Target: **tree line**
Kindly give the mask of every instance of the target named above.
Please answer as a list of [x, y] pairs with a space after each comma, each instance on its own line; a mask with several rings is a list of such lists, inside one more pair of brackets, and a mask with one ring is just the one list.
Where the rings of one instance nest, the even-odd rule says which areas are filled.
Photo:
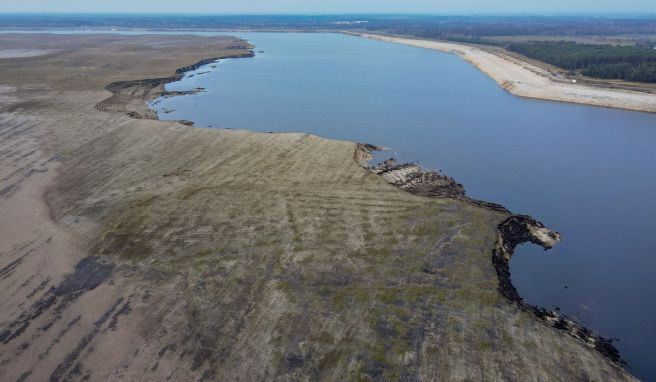
[[468, 38], [475, 39], [488, 36], [545, 35], [656, 35], [656, 16], [627, 16], [623, 17], [581, 16], [444, 16], [410, 15], [262, 15], [127, 15], [108, 14], [102, 15], [77, 14], [0, 14], [0, 29], [49, 28], [144, 28], [149, 29], [166, 28], [175, 29], [179, 28], [236, 29], [240, 28], [255, 29], [279, 29], [324, 30], [362, 29], [428, 38]]
[[585, 44], [566, 41], [532, 41], [534, 42], [512, 43], [507, 46], [509, 50], [559, 67], [564, 69], [591, 77], [642, 82], [656, 82], [656, 49], [652, 46], [642, 46], [636, 45], [628, 46]]

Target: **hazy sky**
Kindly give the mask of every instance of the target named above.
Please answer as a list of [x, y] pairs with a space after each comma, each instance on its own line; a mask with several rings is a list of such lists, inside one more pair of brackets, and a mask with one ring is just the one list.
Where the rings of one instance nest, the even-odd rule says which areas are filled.
[[0, 0], [0, 12], [81, 12], [148, 13], [156, 12], [163, 13], [305, 13], [421, 13], [545, 13], [607, 12], [656, 13], [656, 0], [486, 0], [309, 0]]

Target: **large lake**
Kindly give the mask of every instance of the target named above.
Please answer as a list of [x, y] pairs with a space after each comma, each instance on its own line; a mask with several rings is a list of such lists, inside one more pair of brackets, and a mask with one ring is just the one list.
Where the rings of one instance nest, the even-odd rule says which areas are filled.
[[516, 213], [530, 214], [562, 233], [563, 242], [547, 253], [529, 244], [520, 248], [511, 263], [512, 278], [521, 295], [530, 303], [558, 309], [607, 337], [619, 338], [617, 345], [635, 375], [646, 380], [656, 380], [656, 303], [656, 115], [652, 114], [518, 98], [499, 88], [491, 79], [455, 56], [434, 51], [337, 34], [238, 33], [257, 47], [255, 58], [223, 60], [190, 73], [183, 80], [167, 85], [168, 90], [186, 90], [198, 87], [207, 88], [205, 93], [162, 99], [156, 104], [161, 119], [189, 119], [201, 127], [225, 127], [264, 131], [306, 132], [325, 137], [370, 143], [392, 148], [383, 154], [441, 170], [464, 184], [469, 196], [503, 204]]

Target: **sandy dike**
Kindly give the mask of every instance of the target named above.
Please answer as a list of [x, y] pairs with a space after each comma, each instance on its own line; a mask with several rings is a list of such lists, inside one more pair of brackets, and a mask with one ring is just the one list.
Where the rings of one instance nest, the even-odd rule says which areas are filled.
[[375, 40], [395, 43], [424, 48], [455, 54], [470, 63], [497, 82], [503, 88], [515, 95], [530, 98], [567, 102], [650, 112], [656, 112], [656, 94], [583, 85], [558, 80], [545, 70], [525, 62], [506, 56], [502, 56], [489, 52], [477, 47], [454, 43], [369, 34], [355, 34], [359, 36]]

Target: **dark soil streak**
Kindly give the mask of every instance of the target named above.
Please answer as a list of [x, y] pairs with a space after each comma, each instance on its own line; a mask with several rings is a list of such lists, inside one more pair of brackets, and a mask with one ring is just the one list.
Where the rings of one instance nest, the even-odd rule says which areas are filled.
[[0, 269], [0, 277], [5, 278], [9, 277], [18, 266], [23, 262], [24, 258], [30, 254], [33, 250], [29, 250], [31, 251], [28, 251], [17, 259], [11, 262], [4, 267]]
[[39, 317], [53, 305], [57, 304], [54, 314], [54, 318], [40, 328], [44, 331], [48, 329], [61, 317], [61, 313], [70, 303], [78, 298], [87, 291], [95, 288], [109, 278], [114, 268], [113, 264], [103, 261], [97, 257], [88, 257], [81, 260], [75, 267], [74, 272], [61, 282], [57, 287], [53, 287], [44, 294], [40, 299], [33, 303], [29, 310], [25, 311], [14, 321], [8, 325], [7, 329], [0, 332], [0, 341], [6, 344], [18, 337], [26, 330], [35, 319]]
[[46, 287], [51, 280], [48, 276], [47, 278], [43, 280], [40, 284], [35, 287], [31, 293], [26, 296], [29, 300], [30, 299], [35, 296], [35, 295]]
[[60, 342], [63, 337], [69, 332], [69, 330], [81, 320], [81, 316], [79, 315], [69, 322], [65, 328], [60, 331], [60, 332], [44, 352], [39, 355], [39, 359], [42, 360], [46, 359], [50, 351], [56, 344]]
[[[73, 351], [66, 355], [63, 361], [54, 370], [49, 379], [50, 382], [56, 382], [60, 381], [77, 360], [81, 354], [87, 347], [99, 332], [103, 324], [111, 317], [114, 312], [123, 301], [122, 297], [115, 302], [115, 304], [108, 310], [94, 323], [94, 327], [87, 335], [83, 337]], [[75, 369], [70, 372], [74, 373]]]
[[129, 314], [132, 310], [132, 308], [129, 301], [128, 301], [123, 304], [123, 305], [112, 317], [112, 319], [109, 324], [108, 327], [109, 329], [114, 330], [116, 329], [118, 324], [118, 320], [121, 315], [125, 315]]
[[548, 325], [561, 330], [593, 347], [602, 354], [614, 362], [621, 365], [627, 364], [621, 358], [619, 350], [612, 344], [612, 340], [599, 335], [564, 315], [554, 311], [548, 311], [544, 308], [528, 304], [523, 300], [512, 283], [510, 276], [509, 263], [516, 247], [527, 242], [531, 242], [547, 249], [551, 248], [550, 244], [541, 241], [530, 231], [535, 227], [544, 228], [543, 224], [528, 216], [520, 215], [512, 215], [499, 225], [499, 237], [496, 247], [493, 252], [493, 260], [499, 280], [499, 292], [512, 302], [516, 302], [521, 309], [532, 313]]

